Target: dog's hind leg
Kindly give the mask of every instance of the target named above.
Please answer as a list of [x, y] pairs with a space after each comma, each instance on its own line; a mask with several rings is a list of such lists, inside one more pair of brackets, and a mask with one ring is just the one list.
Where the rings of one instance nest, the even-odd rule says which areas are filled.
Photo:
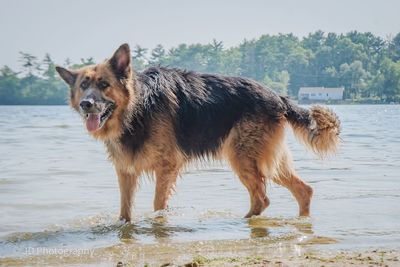
[[285, 177], [278, 180], [277, 183], [287, 188], [293, 195], [297, 201], [299, 206], [299, 216], [309, 216], [310, 214], [310, 208], [311, 200], [313, 193], [313, 189], [307, 184], [298, 176], [294, 173], [289, 174], [291, 175]]
[[233, 169], [239, 177], [241, 181], [247, 189], [249, 193], [250, 197], [251, 206], [249, 211], [245, 217], [248, 218], [254, 215], [260, 215], [269, 205], [269, 200], [266, 194], [266, 190], [265, 177], [260, 171], [257, 166], [256, 161], [249, 158], [243, 158], [233, 155], [229, 159], [231, 165]]
[[120, 219], [129, 222], [131, 219], [131, 214], [132, 202], [133, 196], [136, 190], [138, 182], [137, 176], [126, 172], [117, 168], [117, 172], [119, 184], [120, 192]]
[[277, 176], [273, 178], [273, 181], [278, 184], [287, 188], [292, 194], [298, 203], [300, 216], [310, 216], [310, 208], [311, 200], [313, 193], [313, 189], [298, 176], [295, 172], [292, 166], [292, 162], [291, 157], [289, 152], [286, 148], [281, 158], [280, 164], [280, 168], [279, 172]]
[[223, 146], [223, 153], [229, 161], [232, 168], [239, 177], [241, 181], [249, 192], [251, 205], [249, 211], [245, 217], [247, 218], [252, 216], [261, 214], [269, 205], [269, 200], [266, 194], [266, 179], [265, 172], [261, 169], [259, 163], [261, 154], [264, 149], [264, 140], [266, 139], [269, 128], [265, 118], [249, 117], [244, 117], [231, 131]]
[[172, 163], [169, 161], [164, 160], [155, 168], [156, 180], [156, 185], [154, 201], [154, 211], [166, 209], [168, 200], [172, 193], [174, 189], [179, 172], [179, 167], [176, 163]]

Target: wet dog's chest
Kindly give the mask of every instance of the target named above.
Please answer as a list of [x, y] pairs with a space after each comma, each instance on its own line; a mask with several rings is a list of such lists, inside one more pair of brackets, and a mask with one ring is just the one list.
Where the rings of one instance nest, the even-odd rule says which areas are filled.
[[106, 143], [109, 158], [117, 169], [123, 170], [127, 172], [132, 174], [139, 175], [143, 172], [148, 170], [151, 166], [151, 162], [148, 162], [147, 158], [144, 151], [138, 151], [135, 153], [125, 147], [123, 143], [117, 142]]

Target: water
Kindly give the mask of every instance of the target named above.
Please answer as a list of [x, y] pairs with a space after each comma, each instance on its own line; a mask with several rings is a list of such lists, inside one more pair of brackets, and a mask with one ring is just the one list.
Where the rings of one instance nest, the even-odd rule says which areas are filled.
[[[297, 218], [297, 205], [287, 189], [268, 183], [267, 190], [272, 205], [261, 216], [248, 220], [241, 218], [248, 210], [249, 202], [247, 192], [225, 163], [212, 163], [187, 171], [178, 182], [176, 192], [169, 203], [170, 209], [161, 214], [152, 212], [154, 185], [152, 181], [143, 179], [135, 203], [133, 223], [129, 225], [122, 225], [118, 223], [119, 197], [117, 179], [102, 143], [91, 139], [87, 134], [78, 115], [66, 106], [0, 106], [0, 263], [21, 265], [38, 263], [53, 264], [58, 262], [75, 263], [76, 258], [40, 252], [42, 248], [71, 250], [84, 249], [95, 249], [103, 261], [123, 257], [126, 251], [148, 249], [155, 255], [168, 254], [171, 249], [193, 249], [192, 243], [215, 251], [222, 247], [249, 248], [262, 244], [266, 247], [278, 244], [317, 244], [329, 249], [398, 248], [400, 243], [400, 106], [332, 106], [343, 122], [343, 142], [337, 156], [323, 161], [297, 143], [289, 130], [287, 140], [292, 151], [298, 173], [313, 186], [315, 193], [312, 204], [312, 218]], [[93, 258], [79, 258], [79, 263], [93, 264]]]

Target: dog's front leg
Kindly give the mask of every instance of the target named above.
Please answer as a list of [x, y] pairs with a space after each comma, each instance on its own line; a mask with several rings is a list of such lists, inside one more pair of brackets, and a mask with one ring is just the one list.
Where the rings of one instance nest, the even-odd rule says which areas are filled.
[[154, 201], [154, 211], [162, 210], [167, 208], [167, 202], [174, 188], [177, 178], [179, 171], [177, 164], [172, 164], [166, 161], [164, 161], [162, 166], [156, 169], [156, 185]]
[[136, 190], [138, 181], [137, 180], [137, 176], [129, 173], [123, 170], [117, 169], [117, 173], [118, 177], [120, 192], [120, 219], [125, 221], [128, 222], [131, 220], [131, 211], [133, 196]]

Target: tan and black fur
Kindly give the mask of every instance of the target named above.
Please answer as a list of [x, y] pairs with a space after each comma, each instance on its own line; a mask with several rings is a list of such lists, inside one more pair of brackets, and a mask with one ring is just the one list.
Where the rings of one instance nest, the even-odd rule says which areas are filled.
[[[111, 103], [112, 113], [99, 129], [90, 133], [93, 137], [104, 141], [118, 176], [121, 195], [121, 219], [130, 220], [132, 202], [141, 174], [154, 175], [156, 180], [154, 203], [154, 210], [165, 209], [177, 179], [182, 170], [191, 161], [206, 159], [226, 159], [249, 192], [251, 205], [246, 217], [261, 214], [270, 203], [266, 193], [266, 181], [271, 180], [289, 189], [299, 204], [299, 215], [309, 216], [310, 202], [313, 191], [294, 171], [290, 154], [284, 142], [284, 129], [288, 124], [292, 127], [296, 135], [309, 147], [318, 154], [323, 155], [334, 152], [339, 142], [340, 123], [336, 115], [328, 109], [320, 106], [315, 106], [308, 110], [295, 105], [285, 97], [280, 96], [264, 86], [250, 79], [212, 74], [202, 74], [194, 72], [160, 67], [153, 67], [141, 72], [135, 72], [131, 67], [130, 47], [124, 43], [111, 58], [100, 64], [83, 68], [75, 71], [57, 67], [59, 74], [71, 87], [70, 105], [85, 117], [89, 116], [82, 109], [82, 100], [92, 95], [92, 104], [96, 106], [98, 100], [99, 106], [94, 112], [102, 112], [101, 103]], [[85, 89], [81, 88], [84, 81]]]

